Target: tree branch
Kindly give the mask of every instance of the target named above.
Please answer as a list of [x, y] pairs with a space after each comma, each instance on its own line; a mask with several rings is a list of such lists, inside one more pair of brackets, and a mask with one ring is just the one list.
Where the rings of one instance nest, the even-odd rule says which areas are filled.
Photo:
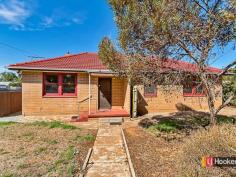
[[236, 93], [232, 93], [226, 101], [220, 106], [216, 109], [215, 114], [218, 114], [219, 111], [229, 104], [232, 99], [234, 98], [235, 94]]
[[218, 78], [219, 77], [223, 75], [231, 68], [235, 65], [236, 65], [236, 58], [235, 60], [224, 68], [222, 72], [218, 74]]

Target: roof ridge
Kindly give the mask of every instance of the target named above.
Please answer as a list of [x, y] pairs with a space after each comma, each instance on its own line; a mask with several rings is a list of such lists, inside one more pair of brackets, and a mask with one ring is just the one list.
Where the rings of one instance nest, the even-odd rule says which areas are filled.
[[14, 66], [24, 64], [34, 63], [38, 63], [48, 61], [59, 59], [64, 58], [76, 56], [86, 54], [96, 54], [98, 53], [94, 53], [90, 52], [92, 53], [88, 52], [83, 52], [81, 53], [68, 55], [66, 56], [58, 56], [60, 57], [49, 58], [37, 60], [24, 62], [20, 62], [15, 64], [8, 65], [10, 66]]

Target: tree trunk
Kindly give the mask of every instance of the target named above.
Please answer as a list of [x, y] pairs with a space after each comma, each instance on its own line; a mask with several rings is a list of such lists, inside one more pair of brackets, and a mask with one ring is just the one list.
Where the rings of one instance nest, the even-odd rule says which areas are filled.
[[206, 89], [208, 102], [208, 105], [210, 113], [210, 124], [212, 125], [216, 125], [216, 114], [214, 100], [214, 90], [208, 81], [208, 79], [205, 74], [202, 74], [201, 77], [201, 79]]
[[214, 112], [210, 111], [210, 123], [212, 126], [216, 125], [216, 116]]

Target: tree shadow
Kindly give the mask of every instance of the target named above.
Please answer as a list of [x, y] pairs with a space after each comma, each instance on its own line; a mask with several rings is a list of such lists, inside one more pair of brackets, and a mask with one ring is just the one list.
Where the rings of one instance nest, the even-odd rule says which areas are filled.
[[138, 92], [138, 103], [137, 108], [138, 116], [142, 116], [143, 115], [148, 114], [148, 110], [147, 110], [146, 106], [148, 106], [148, 104], [140, 92], [138, 90], [137, 94]]
[[[149, 118], [144, 119], [139, 122], [139, 125], [144, 128], [148, 128], [152, 126], [156, 127], [159, 130], [165, 130], [166, 128], [166, 132], [170, 130], [172, 131], [172, 130], [176, 132], [178, 131], [187, 132], [201, 128], [205, 128], [209, 126], [210, 124], [210, 114], [206, 112], [196, 111], [187, 106], [178, 104], [179, 112], [173, 113], [167, 116], [159, 115], [155, 115]], [[217, 124], [221, 124], [225, 123], [236, 124], [236, 117], [230, 116], [221, 115], [217, 115]]]

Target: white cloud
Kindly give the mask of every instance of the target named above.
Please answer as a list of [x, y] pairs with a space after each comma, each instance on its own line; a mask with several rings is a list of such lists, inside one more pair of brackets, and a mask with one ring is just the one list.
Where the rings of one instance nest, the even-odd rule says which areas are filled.
[[0, 73], [8, 71], [6, 67], [7, 66], [0, 66]]
[[25, 2], [18, 0], [9, 0], [5, 1], [2, 1], [0, 4], [0, 23], [8, 24], [13, 25], [22, 26], [24, 25], [24, 21], [31, 15], [29, 8], [26, 6]]
[[8, 24], [10, 29], [12, 30], [21, 31], [39, 31], [55, 27], [62, 27], [69, 26], [75, 24], [81, 24], [85, 21], [85, 16], [77, 12], [72, 12], [69, 10], [65, 10], [64, 8], [56, 7], [52, 9], [47, 14], [43, 14], [35, 8], [35, 4], [37, 4], [37, 1], [33, 0], [0, 0], [0, 24]]

